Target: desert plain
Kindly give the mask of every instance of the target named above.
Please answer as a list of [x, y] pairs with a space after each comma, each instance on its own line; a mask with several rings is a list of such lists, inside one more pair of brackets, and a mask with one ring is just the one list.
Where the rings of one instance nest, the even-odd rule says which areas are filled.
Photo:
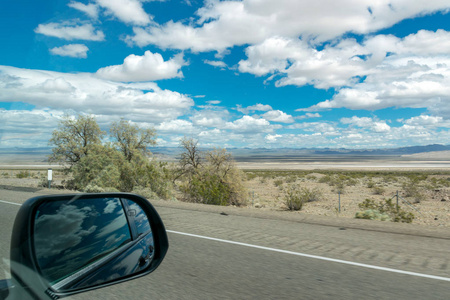
[[[244, 173], [247, 198], [242, 208], [259, 210], [282, 211], [288, 214], [308, 214], [346, 218], [354, 218], [356, 213], [362, 209], [358, 205], [366, 199], [378, 201], [390, 199], [395, 203], [399, 203], [401, 209], [414, 215], [413, 224], [437, 227], [450, 227], [450, 151], [403, 156], [399, 158], [376, 158], [358, 159], [346, 158], [270, 159], [237, 160], [236, 164]], [[61, 186], [61, 182], [65, 177], [60, 166], [45, 163], [33, 160], [20, 161], [2, 160], [0, 164], [0, 189], [21, 188], [47, 189], [43, 187], [49, 167], [53, 169], [53, 189]], [[286, 201], [285, 190], [289, 185], [317, 192], [318, 200], [305, 203], [300, 211], [289, 211]], [[174, 198], [170, 201], [178, 201]]]

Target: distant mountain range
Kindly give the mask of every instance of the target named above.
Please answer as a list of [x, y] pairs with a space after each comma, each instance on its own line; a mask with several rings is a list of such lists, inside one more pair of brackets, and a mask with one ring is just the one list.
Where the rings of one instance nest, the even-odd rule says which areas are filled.
[[[297, 148], [228, 148], [227, 150], [233, 155], [234, 159], [241, 161], [258, 159], [283, 158], [306, 158], [321, 157], [323, 158], [328, 156], [337, 157], [358, 157], [362, 158], [387, 157], [398, 157], [404, 155], [409, 155], [421, 153], [445, 151], [450, 151], [450, 145], [432, 144], [434, 145], [405, 147], [384, 149], [348, 149], [342, 148], [338, 149], [324, 148], [311, 149], [303, 148], [295, 149]], [[175, 158], [179, 156], [181, 149], [174, 147], [154, 147], [150, 149], [156, 156]]]
[[[318, 148], [314, 149], [300, 148], [228, 148], [227, 150], [232, 154], [234, 159], [238, 161], [249, 161], [260, 160], [281, 159], [311, 160], [316, 158], [322, 160], [327, 159], [331, 160], [334, 158], [343, 159], [370, 159], [396, 157], [415, 154], [431, 152], [450, 151], [450, 145], [433, 144], [425, 146], [417, 146], [383, 149], [349, 149], [341, 148], [337, 149], [327, 148]], [[51, 152], [51, 148], [47, 147], [43, 148], [0, 148], [0, 162], [7, 162], [11, 160], [18, 161], [22, 160], [40, 162], [45, 162], [48, 156]], [[172, 161], [176, 160], [179, 156], [181, 152], [181, 148], [177, 147], [152, 147], [151, 150], [153, 154], [161, 160]]]

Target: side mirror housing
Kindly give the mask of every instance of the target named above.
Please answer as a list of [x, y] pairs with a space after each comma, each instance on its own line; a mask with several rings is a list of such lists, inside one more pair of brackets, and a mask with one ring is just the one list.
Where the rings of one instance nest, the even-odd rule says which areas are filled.
[[54, 298], [63, 297], [95, 289], [147, 275], [159, 266], [168, 250], [168, 239], [162, 220], [152, 205], [144, 198], [135, 194], [121, 193], [101, 193], [97, 194], [81, 194], [42, 196], [29, 199], [21, 207], [16, 217], [13, 229], [11, 245], [11, 271], [13, 288], [10, 292], [10, 296], [19, 295], [11, 299], [19, 299], [26, 295], [39, 299], [47, 297]]

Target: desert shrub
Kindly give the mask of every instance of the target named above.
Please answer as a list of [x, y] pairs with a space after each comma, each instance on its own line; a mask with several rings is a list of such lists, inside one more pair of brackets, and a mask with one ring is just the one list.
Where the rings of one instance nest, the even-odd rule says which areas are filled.
[[172, 173], [167, 163], [159, 162], [155, 160], [152, 160], [145, 165], [145, 175], [146, 181], [143, 186], [148, 188], [154, 192], [158, 197], [164, 199], [168, 199], [172, 197], [174, 193], [174, 190], [172, 177]]
[[376, 195], [383, 195], [385, 193], [385, 189], [382, 187], [378, 185], [377, 185], [373, 187], [373, 193]]
[[291, 175], [287, 177], [286, 180], [287, 183], [294, 183], [297, 179], [297, 177], [293, 175]]
[[353, 178], [349, 178], [344, 181], [346, 185], [351, 186], [356, 186], [358, 182], [359, 181]]
[[438, 180], [438, 184], [443, 187], [450, 187], [450, 178], [445, 179], [441, 178]]
[[275, 187], [279, 187], [283, 185], [283, 180], [281, 179], [276, 179], [274, 182]]
[[153, 199], [158, 198], [158, 196], [152, 189], [140, 186], [135, 186], [131, 192], [142, 196], [147, 199]]
[[113, 192], [118, 192], [120, 191], [113, 187], [101, 187], [94, 184], [89, 184], [84, 188], [83, 192], [90, 193], [96, 193]]
[[370, 179], [367, 184], [367, 188], [373, 188], [375, 186], [375, 182], [371, 179]]
[[409, 174], [408, 178], [409, 178], [410, 181], [416, 183], [421, 183], [419, 182], [423, 181], [427, 180], [428, 176], [427, 174]]
[[369, 210], [361, 211], [356, 213], [355, 218], [362, 219], [366, 219], [383, 221], [390, 220], [390, 218], [388, 214], [384, 213], [380, 213], [378, 210], [374, 209], [367, 209]]
[[128, 160], [123, 153], [117, 150], [110, 145], [98, 145], [91, 148], [88, 155], [84, 156], [75, 164], [71, 167], [72, 179], [66, 181], [65, 186], [68, 188], [83, 191], [87, 189], [95, 191], [97, 190], [131, 192], [138, 186], [152, 190], [160, 198], [167, 199], [171, 197], [173, 193], [173, 188], [171, 174], [165, 163], [150, 160], [144, 154], [137, 152]]
[[90, 184], [86, 186], [83, 191], [87, 193], [101, 193], [105, 192], [104, 188], [100, 187], [96, 185], [92, 185]]
[[324, 176], [319, 179], [319, 183], [326, 183], [330, 185], [332, 185], [332, 177], [330, 175], [326, 175]]
[[344, 181], [338, 180], [336, 180], [333, 185], [334, 187], [333, 191], [337, 193], [339, 193], [344, 194], [345, 192], [345, 186], [346, 186]]
[[315, 175], [309, 174], [305, 177], [307, 180], [314, 181], [318, 180], [317, 179], [317, 177]]
[[436, 189], [442, 188], [445, 187], [449, 187], [450, 185], [450, 181], [446, 180], [447, 179], [432, 177], [429, 181], [429, 185], [427, 188], [431, 190]]
[[[405, 211], [400, 208], [400, 206], [397, 210], [396, 204], [392, 203], [392, 199], [386, 199], [382, 201], [377, 202], [372, 199], [365, 199], [363, 202], [358, 204], [359, 207], [362, 211], [356, 213], [355, 218], [359, 218], [370, 219], [364, 216], [374, 216], [377, 214], [374, 212], [379, 212], [380, 219], [382, 215], [387, 215], [391, 221], [395, 222], [410, 223], [414, 220], [414, 214]], [[373, 219], [379, 220], [377, 217]]]
[[245, 175], [246, 175], [246, 179], [249, 181], [258, 177], [258, 175], [253, 172], [246, 172]]
[[196, 202], [207, 204], [220, 205], [225, 205], [229, 204], [228, 202], [231, 197], [231, 191], [228, 185], [224, 182], [216, 175], [210, 176], [194, 176], [188, 188], [190, 190], [184, 190], [185, 193], [189, 194], [190, 198]]
[[77, 163], [72, 166], [71, 170], [73, 178], [67, 181], [66, 186], [68, 188], [83, 191], [87, 188], [88, 185], [102, 187], [113, 187], [120, 190], [120, 179], [119, 163], [122, 158], [120, 153], [111, 147], [99, 145], [91, 147], [88, 155], [83, 156]]
[[391, 174], [387, 174], [389, 175], [384, 175], [382, 178], [383, 182], [388, 183], [393, 183], [398, 182], [398, 177]]
[[31, 173], [27, 170], [24, 170], [20, 171], [20, 172], [16, 174], [16, 177], [20, 179], [25, 178], [27, 178], [31, 176]]
[[420, 203], [425, 197], [420, 190], [419, 186], [418, 185], [418, 180], [410, 179], [409, 182], [403, 184], [402, 188], [403, 188], [406, 197], [411, 197], [413, 198], [415, 203]]
[[[235, 205], [239, 206], [245, 203], [245, 197], [247, 194], [243, 183], [244, 173], [236, 167], [230, 153], [223, 149], [215, 149], [204, 153], [199, 150], [197, 146], [197, 141], [185, 138], [181, 142], [181, 146], [184, 150], [179, 161], [178, 176], [180, 190], [183, 194], [186, 201], [208, 204], [221, 205]], [[266, 180], [266, 175], [260, 178]]]
[[348, 185], [355, 185], [357, 184], [357, 180], [348, 176], [344, 174], [334, 174], [330, 175], [326, 175], [318, 180], [321, 183], [326, 183], [330, 186], [334, 187], [333, 191], [337, 193], [344, 193], [345, 191], [345, 187]]
[[48, 186], [48, 178], [45, 176], [40, 176], [39, 180], [37, 184], [37, 187], [47, 188]]
[[283, 189], [284, 201], [289, 210], [301, 210], [304, 203], [321, 200], [320, 199], [322, 196], [321, 192], [317, 189], [310, 189], [303, 187], [298, 186], [300, 185], [294, 184], [290, 184]]

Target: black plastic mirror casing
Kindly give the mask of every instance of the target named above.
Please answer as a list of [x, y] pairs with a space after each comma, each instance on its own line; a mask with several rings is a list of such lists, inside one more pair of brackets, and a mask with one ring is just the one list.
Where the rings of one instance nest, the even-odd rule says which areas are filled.
[[[160, 265], [168, 250], [168, 240], [164, 225], [158, 213], [148, 200], [135, 194], [125, 193], [95, 193], [91, 194], [74, 194], [43, 196], [35, 197], [28, 200], [21, 206], [15, 220], [12, 234], [11, 247], [11, 272], [15, 296], [11, 299], [50, 299], [49, 297], [55, 299], [126, 281], [146, 275], [153, 271]], [[39, 273], [39, 269], [34, 255], [34, 251], [32, 241], [34, 216], [36, 211], [40, 204], [50, 201], [59, 201], [64, 200], [68, 201], [81, 198], [86, 199], [94, 199], [99, 197], [110, 198], [124, 198], [132, 200], [140, 206], [144, 210], [148, 217], [153, 235], [154, 243], [154, 254], [153, 259], [147, 268], [138, 273], [128, 276], [86, 288], [77, 289], [72, 291], [66, 292], [55, 291], [50, 288], [50, 284], [44, 281]]]

